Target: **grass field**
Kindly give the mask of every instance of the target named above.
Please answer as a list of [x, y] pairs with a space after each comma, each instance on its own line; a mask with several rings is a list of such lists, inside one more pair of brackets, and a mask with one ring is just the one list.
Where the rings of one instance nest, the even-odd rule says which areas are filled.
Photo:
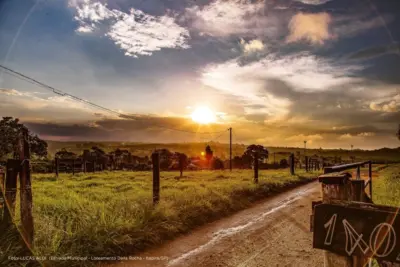
[[[159, 244], [178, 235], [189, 231], [197, 226], [250, 206], [252, 202], [281, 191], [297, 183], [302, 183], [317, 175], [317, 173], [306, 173], [299, 170], [296, 176], [290, 176], [288, 169], [260, 171], [258, 186], [253, 183], [253, 174], [252, 170], [213, 171], [185, 172], [183, 178], [179, 178], [177, 172], [163, 172], [161, 180], [161, 200], [158, 206], [152, 207], [152, 185], [150, 172], [107, 172], [91, 174], [79, 174], [74, 176], [62, 173], [57, 180], [52, 174], [37, 174], [33, 176], [33, 186], [35, 233], [34, 254], [40, 256], [101, 256], [130, 255], [134, 252]], [[83, 262], [57, 262], [57, 266], [81, 265]], [[4, 256], [13, 252], [9, 251], [0, 258], [0, 265], [5, 266], [10, 263]], [[85, 265], [92, 265], [92, 261], [85, 261]], [[19, 222], [19, 213], [15, 219]]]

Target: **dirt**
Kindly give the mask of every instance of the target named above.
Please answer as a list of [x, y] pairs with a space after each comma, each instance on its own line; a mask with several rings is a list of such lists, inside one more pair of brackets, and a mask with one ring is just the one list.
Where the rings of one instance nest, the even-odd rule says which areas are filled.
[[160, 247], [111, 265], [115, 267], [131, 266], [140, 267], [176, 267], [180, 266], [207, 267], [226, 267], [230, 266], [241, 267], [304, 266], [323, 266], [323, 251], [312, 248], [312, 234], [309, 230], [310, 225], [311, 201], [320, 200], [320, 186], [317, 181], [268, 199], [257, 204], [250, 208], [202, 227], [185, 236], [176, 239]]

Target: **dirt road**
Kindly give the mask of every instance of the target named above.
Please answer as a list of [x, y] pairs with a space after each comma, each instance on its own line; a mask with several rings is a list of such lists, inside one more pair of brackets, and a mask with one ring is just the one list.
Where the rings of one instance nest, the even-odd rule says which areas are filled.
[[312, 235], [309, 231], [309, 223], [311, 211], [311, 201], [320, 199], [320, 184], [314, 182], [256, 204], [250, 208], [200, 228], [187, 235], [170, 242], [159, 248], [148, 251], [133, 258], [113, 265], [115, 267], [129, 266], [142, 267], [175, 267], [180, 266], [203, 267], [226, 267], [234, 266], [238, 267], [287, 266], [323, 266], [323, 255], [321, 250], [312, 249]]

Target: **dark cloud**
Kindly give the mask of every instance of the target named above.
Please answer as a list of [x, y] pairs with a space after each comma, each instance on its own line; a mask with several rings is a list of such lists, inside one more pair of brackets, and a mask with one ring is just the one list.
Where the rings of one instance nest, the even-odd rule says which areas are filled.
[[35, 133], [46, 138], [55, 139], [66, 137], [72, 140], [118, 141], [158, 142], [160, 141], [169, 142], [174, 142], [196, 140], [196, 138], [213, 138], [214, 134], [203, 134], [209, 132], [216, 132], [225, 130], [227, 127], [224, 125], [199, 126], [190, 120], [183, 118], [147, 116], [140, 116], [132, 115], [129, 120], [125, 119], [102, 119], [79, 124], [59, 123], [48, 123], [23, 121]]

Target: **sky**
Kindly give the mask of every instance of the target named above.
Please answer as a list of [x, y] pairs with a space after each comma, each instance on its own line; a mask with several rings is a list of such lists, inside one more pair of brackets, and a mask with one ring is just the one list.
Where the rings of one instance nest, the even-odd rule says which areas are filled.
[[[307, 140], [307, 147], [321, 148], [356, 148], [369, 149], [400, 146], [395, 134], [400, 120], [400, 2], [392, 0], [173, 0], [0, 0], [0, 64], [62, 91], [113, 110], [122, 116], [75, 101], [70, 97], [57, 94], [5, 71], [0, 71], [0, 116], [17, 117], [43, 139], [69, 141], [191, 142], [210, 141], [229, 142], [229, 135], [226, 129], [233, 127], [233, 142], [247, 144], [254, 143], [270, 146], [302, 147]], [[207, 106], [214, 112], [217, 119], [214, 123], [201, 125], [191, 120], [191, 115], [196, 107]]]

